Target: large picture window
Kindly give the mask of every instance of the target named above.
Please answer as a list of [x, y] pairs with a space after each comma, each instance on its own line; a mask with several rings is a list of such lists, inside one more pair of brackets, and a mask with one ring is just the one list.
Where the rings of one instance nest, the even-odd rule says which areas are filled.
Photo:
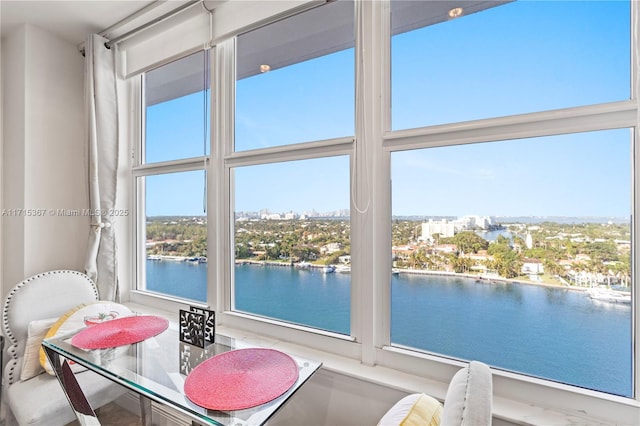
[[631, 131], [625, 129], [396, 152], [392, 156], [393, 205], [394, 265], [399, 273], [391, 278], [391, 343], [465, 360], [481, 360], [498, 368], [624, 396], [632, 396], [631, 223]]
[[531, 402], [542, 407], [598, 415], [595, 407], [607, 406], [605, 416], [623, 424], [637, 409], [638, 328], [635, 260], [638, 186], [637, 96], [631, 84], [637, 40], [632, 35], [632, 15], [640, 12], [627, 1], [487, 1], [339, 1], [303, 2], [288, 10], [279, 1], [271, 20], [264, 17], [214, 37], [212, 85], [216, 92], [210, 95], [206, 54], [198, 53], [148, 72], [145, 77], [144, 137], [132, 172], [137, 193], [137, 292], [160, 306], [193, 301], [215, 308], [217, 320], [224, 326], [354, 359], [364, 365], [395, 369], [445, 384], [466, 361], [481, 360], [491, 366], [498, 396]]
[[[389, 132], [393, 273], [390, 279], [390, 345], [439, 355], [446, 359], [481, 360], [498, 369], [626, 397], [634, 396], [632, 234], [634, 152], [633, 129], [621, 128], [618, 118], [607, 116], [608, 105], [631, 98], [631, 11], [629, 2], [541, 2], [529, 1], [478, 3], [412, 2], [391, 0], [391, 128], [403, 132]], [[595, 112], [588, 121], [579, 119], [587, 108]], [[555, 133], [542, 118], [553, 120]], [[524, 138], [507, 137], [517, 133]]]

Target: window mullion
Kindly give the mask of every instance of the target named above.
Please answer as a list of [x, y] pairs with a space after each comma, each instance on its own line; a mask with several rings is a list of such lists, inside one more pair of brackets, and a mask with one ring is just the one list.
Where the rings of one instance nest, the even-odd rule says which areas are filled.
[[183, 160], [170, 161], [159, 163], [143, 165], [133, 168], [132, 172], [135, 177], [145, 176], [184, 171], [203, 170], [209, 162], [209, 157], [202, 157], [198, 158], [195, 158]]
[[386, 132], [384, 136], [384, 146], [392, 150], [400, 150], [434, 146], [460, 145], [461, 144], [516, 139], [521, 138], [547, 136], [579, 132], [603, 130], [619, 128], [627, 128], [635, 125], [637, 118], [636, 101], [622, 101], [612, 103], [572, 108], [488, 119], [395, 131]]
[[[231, 211], [232, 202], [231, 197], [231, 174], [225, 159], [233, 150], [234, 141], [235, 99], [235, 38], [231, 38], [217, 45], [212, 56], [213, 66], [212, 84], [217, 88], [214, 92], [215, 101], [212, 100], [212, 144], [211, 148], [212, 158], [210, 173], [210, 184], [209, 223], [213, 225], [209, 229], [209, 241], [212, 241], [216, 249], [215, 263], [209, 272], [209, 281], [215, 286], [215, 292], [209, 293], [216, 298], [209, 301], [221, 314], [232, 309], [231, 303], [233, 287], [232, 254], [229, 248], [233, 246], [231, 232], [233, 215]], [[224, 314], [218, 317], [224, 322]]]
[[389, 166], [388, 158], [382, 151], [382, 136], [388, 122], [388, 102], [389, 72], [388, 65], [389, 49], [389, 8], [387, 2], [372, 2], [362, 1], [356, 3], [356, 145], [353, 163], [352, 200], [351, 210], [353, 223], [352, 242], [354, 259], [352, 273], [352, 312], [353, 323], [352, 332], [362, 344], [362, 363], [370, 365], [377, 364], [375, 347], [383, 345], [389, 338], [389, 281], [391, 274], [391, 264], [389, 255], [390, 239], [390, 201], [388, 192]]

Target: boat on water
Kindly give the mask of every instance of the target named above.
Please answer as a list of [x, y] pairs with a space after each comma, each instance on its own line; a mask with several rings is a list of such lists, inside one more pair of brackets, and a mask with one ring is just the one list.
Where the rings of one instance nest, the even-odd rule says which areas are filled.
[[200, 257], [193, 257], [185, 259], [185, 261], [192, 264], [196, 264], [207, 263], [207, 258], [203, 256], [198, 256]]
[[306, 262], [303, 261], [303, 262], [296, 263], [295, 266], [298, 269], [309, 269], [311, 265], [310, 263]]
[[351, 271], [351, 267], [347, 265], [340, 265], [335, 268], [335, 272], [340, 273], [350, 273]]
[[326, 266], [322, 267], [321, 271], [324, 273], [334, 273], [336, 270], [335, 266], [331, 265]]
[[478, 276], [475, 281], [479, 283], [481, 282], [485, 283], [489, 283], [496, 284], [503, 283], [505, 282], [503, 278], [497, 274], [493, 273], [489, 273], [491, 274], [486, 274]]
[[607, 288], [598, 287], [594, 287], [590, 289], [589, 288], [588, 293], [590, 298], [596, 300], [604, 301], [612, 303], [631, 304], [631, 294], [626, 294], [622, 292], [615, 291]]

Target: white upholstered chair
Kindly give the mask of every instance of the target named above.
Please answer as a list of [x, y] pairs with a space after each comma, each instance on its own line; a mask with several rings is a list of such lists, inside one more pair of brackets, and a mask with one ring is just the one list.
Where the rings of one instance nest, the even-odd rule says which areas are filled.
[[[468, 366], [461, 369], [453, 377], [449, 385], [444, 402], [444, 408], [432, 398], [421, 394], [412, 394], [403, 398], [387, 411], [378, 424], [382, 426], [388, 426], [406, 424], [422, 424], [426, 426], [436, 424], [443, 426], [490, 426], [492, 422], [492, 375], [488, 366], [482, 362], [471, 361]], [[423, 405], [418, 409], [414, 408], [418, 405]]]
[[[89, 277], [77, 271], [58, 270], [38, 274], [22, 281], [7, 294], [4, 302], [2, 318], [2, 328], [5, 339], [5, 357], [6, 363], [3, 370], [3, 394], [13, 416], [9, 412], [6, 424], [10, 425], [15, 422], [20, 425], [63, 425], [74, 420], [75, 416], [57, 379], [44, 372], [26, 380], [20, 379], [29, 325], [32, 321], [59, 317], [78, 305], [98, 300], [98, 293], [95, 285]], [[90, 371], [77, 373], [77, 379], [94, 409], [114, 400], [125, 392], [124, 388]]]

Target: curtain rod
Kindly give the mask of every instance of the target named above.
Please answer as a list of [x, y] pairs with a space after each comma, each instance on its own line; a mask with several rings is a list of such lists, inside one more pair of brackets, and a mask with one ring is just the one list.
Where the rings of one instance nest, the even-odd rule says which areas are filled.
[[150, 12], [157, 7], [161, 6], [169, 0], [155, 0], [154, 2], [145, 6], [131, 14], [122, 19], [109, 27], [102, 30], [99, 34], [100, 36], [107, 37], [107, 35], [126, 25], [136, 19]]
[[173, 16], [197, 4], [202, 2], [202, 0], [191, 0], [175, 9], [136, 28], [130, 31], [112, 39], [105, 43], [105, 47], [109, 48], [113, 45], [130, 37], [143, 30], [153, 26], [168, 19]]
[[[119, 36], [113, 38], [106, 42], [105, 43], [105, 47], [109, 49], [113, 45], [130, 37], [143, 30], [151, 27], [170, 18], [175, 15], [199, 3], [203, 3], [203, 0], [190, 0], [184, 4], [168, 12], [167, 13], [137, 27]], [[111, 26], [112, 29], [122, 22], [130, 18], [141, 14], [141, 12], [146, 11], [146, 7], [132, 14], [132, 16], [128, 17], [118, 23]], [[79, 49], [81, 54], [85, 55], [84, 42]], [[99, 34], [104, 35], [108, 29], [103, 31]], [[208, 10], [204, 4], [203, 7]], [[151, 4], [154, 5], [159, 2]]]

